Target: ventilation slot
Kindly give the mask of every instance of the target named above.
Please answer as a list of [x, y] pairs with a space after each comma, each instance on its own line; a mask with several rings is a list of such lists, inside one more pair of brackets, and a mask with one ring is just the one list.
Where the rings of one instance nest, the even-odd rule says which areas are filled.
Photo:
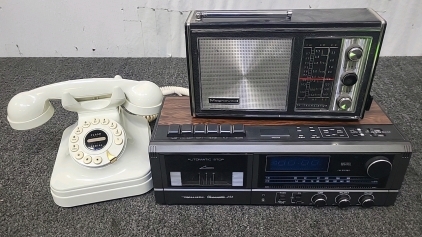
[[156, 146], [149, 146], [148, 151], [149, 149], [149, 155], [150, 159], [157, 159], [158, 157], [156, 151]]

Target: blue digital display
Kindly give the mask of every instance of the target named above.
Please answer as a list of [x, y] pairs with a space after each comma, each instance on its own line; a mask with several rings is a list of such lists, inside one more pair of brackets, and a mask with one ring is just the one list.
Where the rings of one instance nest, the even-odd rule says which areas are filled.
[[330, 158], [329, 156], [267, 156], [266, 169], [267, 173], [269, 171], [277, 172], [278, 171], [299, 172], [310, 171], [319, 172], [328, 171], [329, 164]]

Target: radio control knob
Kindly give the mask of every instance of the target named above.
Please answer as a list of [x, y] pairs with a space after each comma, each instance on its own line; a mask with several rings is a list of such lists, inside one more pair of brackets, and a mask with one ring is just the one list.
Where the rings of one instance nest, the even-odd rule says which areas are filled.
[[313, 196], [311, 200], [313, 204], [317, 207], [321, 207], [326, 205], [326, 199], [327, 199], [325, 195], [323, 194], [317, 194]]
[[361, 206], [365, 208], [369, 208], [375, 205], [374, 198], [372, 195], [363, 195], [363, 196], [359, 198], [359, 202], [361, 205]]
[[341, 79], [343, 85], [347, 86], [351, 86], [355, 85], [358, 79], [358, 78], [357, 74], [352, 72], [353, 73], [346, 73]]
[[352, 105], [352, 99], [348, 96], [340, 96], [337, 100], [337, 104], [340, 109], [343, 110], [348, 110]]
[[352, 47], [348, 50], [347, 55], [348, 59], [352, 61], [357, 61], [362, 57], [363, 53], [363, 52], [362, 48], [358, 47]]
[[392, 167], [392, 165], [390, 161], [386, 157], [382, 156], [377, 156], [368, 160], [365, 165], [367, 170], [367, 174], [371, 177], [377, 179], [385, 178], [386, 177], [390, 174]]
[[350, 206], [350, 199], [351, 199], [349, 195], [345, 194], [343, 194], [336, 197], [336, 202], [338, 206], [338, 207], [343, 208]]

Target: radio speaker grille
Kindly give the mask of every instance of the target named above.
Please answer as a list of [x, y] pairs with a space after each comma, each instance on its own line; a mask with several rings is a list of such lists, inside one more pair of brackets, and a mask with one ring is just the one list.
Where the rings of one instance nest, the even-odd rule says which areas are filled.
[[[218, 38], [198, 38], [201, 97], [202, 109], [215, 110], [225, 109], [238, 110], [272, 110], [285, 111], [286, 107], [290, 73], [292, 38], [263, 39], [248, 39], [238, 38], [234, 39]], [[227, 103], [214, 103], [209, 103], [211, 98], [223, 99]]]

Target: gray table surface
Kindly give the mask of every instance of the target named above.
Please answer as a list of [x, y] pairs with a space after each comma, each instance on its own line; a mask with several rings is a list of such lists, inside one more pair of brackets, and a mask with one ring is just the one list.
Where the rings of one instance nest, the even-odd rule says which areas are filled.
[[61, 208], [53, 202], [49, 189], [50, 177], [63, 130], [77, 120], [77, 115], [63, 109], [57, 101], [53, 102], [56, 112], [52, 119], [43, 126], [27, 131], [14, 131], [9, 125], [6, 119], [8, 101], [17, 93], [44, 85], [65, 80], [92, 77], [112, 77], [116, 74], [128, 79], [153, 81], [160, 86], [171, 85], [187, 87], [187, 80], [185, 59], [137, 58], [0, 58], [0, 81], [1, 85], [0, 102], [1, 115], [0, 120], [0, 236], [210, 236], [410, 236], [422, 236], [422, 169], [421, 164], [422, 112], [422, 57], [385, 57], [380, 60], [372, 91], [375, 98], [412, 143], [414, 152], [402, 188], [395, 206], [366, 209], [355, 207], [342, 210], [332, 207], [318, 209], [309, 207], [243, 206], [166, 206], [155, 204], [152, 191], [144, 195], [71, 208]]

